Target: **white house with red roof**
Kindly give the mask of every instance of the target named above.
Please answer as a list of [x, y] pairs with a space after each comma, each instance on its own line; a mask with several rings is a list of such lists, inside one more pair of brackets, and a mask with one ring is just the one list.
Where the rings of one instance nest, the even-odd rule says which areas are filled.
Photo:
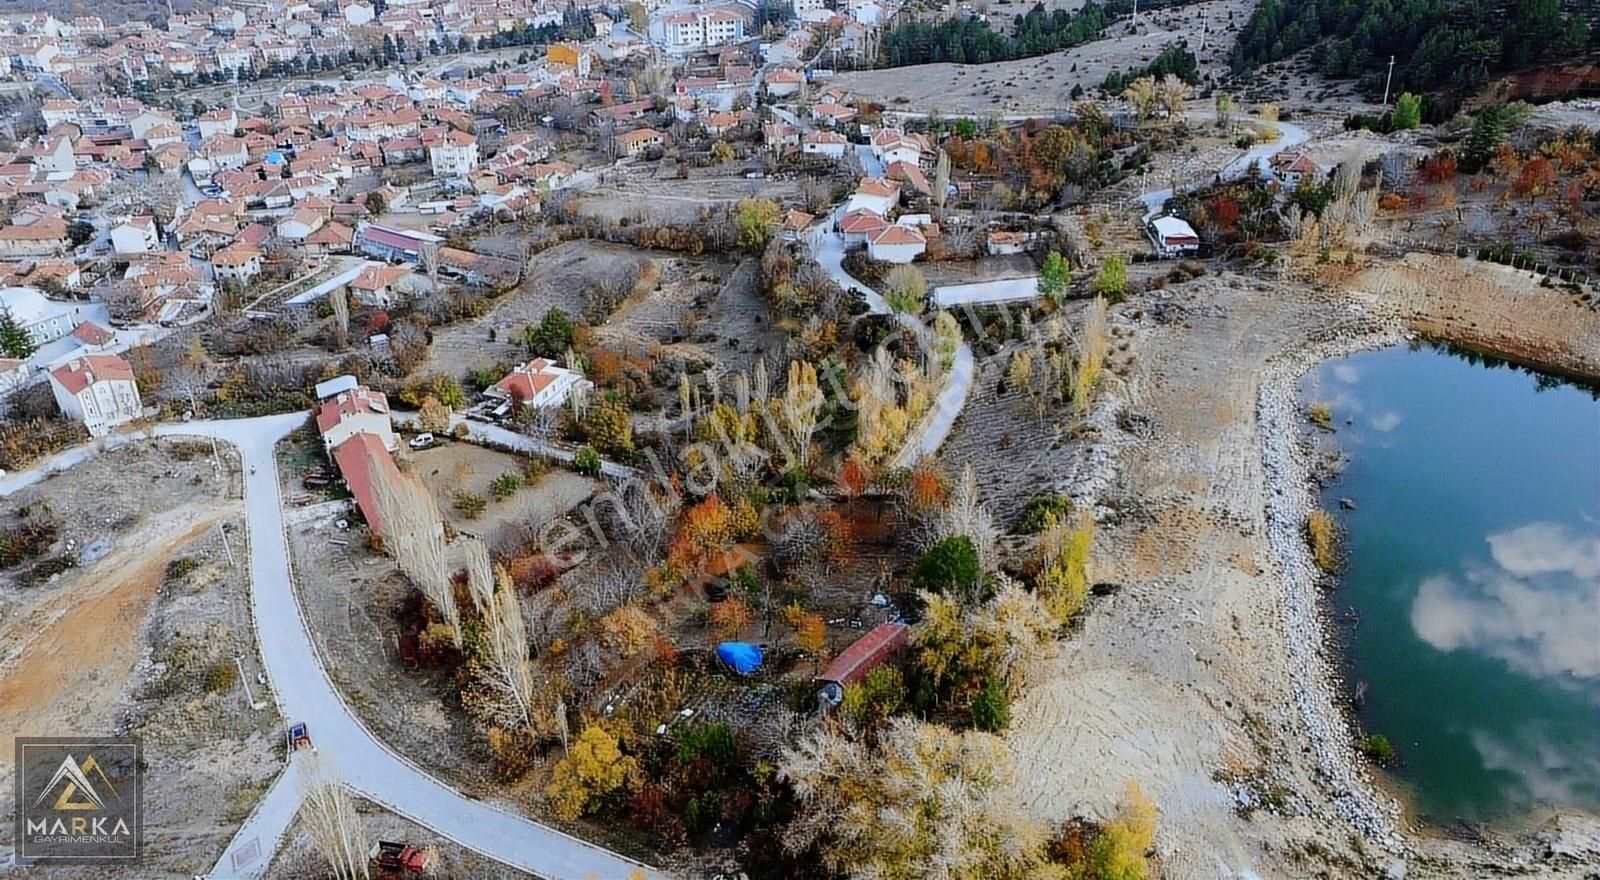
[[1298, 187], [1303, 179], [1320, 177], [1325, 171], [1309, 155], [1303, 148], [1295, 151], [1284, 151], [1272, 156], [1269, 163], [1273, 175], [1287, 189], [1292, 190]]
[[538, 358], [518, 365], [507, 375], [484, 392], [485, 396], [503, 402], [494, 412], [503, 414], [515, 406], [542, 408], [561, 406], [576, 392], [583, 391], [593, 387], [578, 371], [560, 367], [545, 358]]
[[914, 227], [893, 224], [868, 237], [867, 244], [868, 255], [875, 260], [894, 263], [909, 263], [926, 250], [926, 236]]
[[847, 212], [838, 222], [838, 230], [847, 244], [861, 244], [867, 242], [869, 238], [885, 229], [889, 224], [881, 215], [865, 208]]
[[131, 365], [121, 357], [109, 354], [97, 354], [74, 358], [49, 370], [50, 384], [62, 415], [82, 421], [92, 437], [103, 436], [113, 428], [139, 418], [142, 413], [142, 404]]
[[477, 138], [467, 132], [452, 130], [428, 144], [428, 153], [433, 175], [437, 177], [459, 177], [466, 176], [477, 166], [479, 151]]
[[896, 182], [881, 178], [868, 178], [861, 179], [856, 190], [848, 199], [845, 208], [847, 213], [861, 209], [865, 209], [881, 216], [887, 216], [899, 203], [900, 185]]
[[315, 414], [315, 420], [327, 453], [332, 456], [336, 448], [355, 435], [367, 434], [376, 438], [386, 450], [392, 451], [398, 448], [399, 440], [393, 429], [387, 397], [381, 392], [361, 386], [357, 386], [322, 401]]

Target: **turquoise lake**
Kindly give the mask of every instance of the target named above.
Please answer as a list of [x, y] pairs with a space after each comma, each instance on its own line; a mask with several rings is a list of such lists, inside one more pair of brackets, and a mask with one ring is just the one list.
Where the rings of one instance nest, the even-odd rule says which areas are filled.
[[[1423, 819], [1515, 822], [1548, 805], [1600, 810], [1600, 407], [1589, 391], [1507, 367], [1484, 367], [1443, 351], [1401, 346], [1328, 361], [1304, 380], [1304, 400], [1331, 404], [1337, 431], [1322, 441], [1345, 452], [1349, 463], [1322, 498], [1343, 526], [1348, 559], [1333, 600], [1348, 645], [1353, 680], [1367, 685], [1359, 711], [1365, 730], [1387, 735], [1402, 758], [1392, 774]], [[1352, 499], [1357, 509], [1338, 511], [1342, 498]]]

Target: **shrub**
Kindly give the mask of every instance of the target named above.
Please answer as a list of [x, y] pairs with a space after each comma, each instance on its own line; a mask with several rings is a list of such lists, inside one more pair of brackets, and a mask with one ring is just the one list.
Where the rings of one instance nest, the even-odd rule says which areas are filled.
[[898, 668], [886, 665], [875, 668], [859, 681], [846, 686], [841, 706], [843, 712], [858, 726], [876, 726], [897, 713], [905, 703], [907, 694], [902, 674]]
[[455, 509], [468, 519], [476, 519], [482, 515], [486, 509], [488, 503], [482, 496], [463, 490], [458, 490], [453, 493], [452, 499]]
[[598, 452], [593, 446], [584, 446], [575, 456], [573, 462], [573, 469], [581, 474], [592, 477], [597, 477], [601, 474], [602, 462]]
[[205, 687], [210, 692], [220, 694], [230, 691], [236, 683], [238, 679], [237, 667], [233, 661], [223, 658], [212, 665], [205, 678]]
[[30, 520], [0, 531], [0, 568], [8, 568], [43, 555], [55, 542], [58, 531], [57, 523], [49, 516]]
[[1322, 572], [1331, 574], [1338, 569], [1338, 540], [1337, 527], [1331, 514], [1321, 510], [1311, 512], [1307, 519], [1305, 528], [1307, 540], [1311, 550], [1314, 563]]
[[171, 581], [181, 580], [200, 567], [200, 561], [193, 557], [181, 557], [169, 561], [166, 567], [166, 580]]
[[1008, 727], [1010, 719], [1010, 700], [1002, 683], [996, 678], [991, 678], [980, 693], [974, 699], [970, 708], [971, 718], [973, 726], [980, 730], [993, 733], [1001, 731]]
[[1046, 527], [1048, 518], [1053, 514], [1059, 519], [1066, 519], [1073, 509], [1073, 502], [1066, 496], [1052, 493], [1032, 496], [1023, 510], [1017, 529], [1022, 533], [1035, 534], [1040, 532]]
[[675, 759], [680, 766], [688, 766], [702, 757], [720, 765], [729, 765], [737, 758], [737, 746], [732, 730], [728, 724], [720, 722], [701, 722], [680, 727], [675, 733], [676, 751]]
[[504, 501], [513, 496], [522, 485], [522, 477], [514, 472], [506, 472], [493, 480], [490, 485], [490, 492], [496, 501]]
[[932, 547], [917, 561], [911, 576], [912, 584], [919, 589], [941, 594], [972, 587], [978, 582], [980, 571], [976, 550], [970, 538], [963, 534], [943, 539]]
[[1333, 418], [1330, 405], [1323, 403], [1315, 403], [1308, 408], [1308, 417], [1312, 424], [1323, 430], [1331, 430]]
[[1397, 751], [1391, 742], [1386, 736], [1380, 733], [1369, 733], [1360, 738], [1357, 745], [1359, 751], [1370, 760], [1380, 765], [1389, 765], [1397, 759]]

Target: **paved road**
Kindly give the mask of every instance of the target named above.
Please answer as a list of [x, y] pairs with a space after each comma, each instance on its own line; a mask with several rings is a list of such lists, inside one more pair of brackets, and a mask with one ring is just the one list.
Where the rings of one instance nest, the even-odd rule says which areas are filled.
[[[944, 385], [932, 408], [891, 462], [892, 466], [905, 467], [913, 465], [922, 456], [935, 454], [948, 436], [971, 390], [975, 368], [973, 353], [969, 345], [963, 341], [955, 354]], [[842, 205], [829, 215], [809, 233], [814, 256], [829, 276], [847, 290], [854, 288], [861, 291], [871, 311], [880, 314], [892, 313], [886, 301], [867, 284], [848, 274], [842, 266], [845, 249], [843, 237], [831, 230]], [[916, 316], [897, 313], [896, 318], [907, 331], [919, 338], [927, 331]]]
[[[1304, 128], [1288, 123], [1273, 123], [1279, 133], [1276, 139], [1251, 147], [1219, 170], [1217, 174], [1227, 181], [1242, 176], [1253, 164], [1269, 171], [1268, 160], [1278, 152], [1306, 141], [1311, 136]], [[1163, 208], [1164, 204], [1174, 195], [1171, 187], [1143, 193], [1137, 197], [1147, 210], [1143, 218], [1146, 222]], [[1215, 116], [1209, 111], [1191, 111], [1190, 117]], [[1210, 180], [1209, 176], [1199, 182], [1203, 183]]]
[[[260, 651], [273, 693], [285, 721], [307, 721], [321, 755], [351, 790], [485, 856], [551, 880], [586, 880], [591, 877], [623, 879], [636, 869], [655, 879], [663, 876], [634, 861], [457, 792], [385, 747], [349, 710], [328, 677], [307, 630], [292, 582], [274, 449], [276, 442], [305, 422], [303, 412], [254, 419], [161, 425], [156, 434], [212, 437], [236, 445], [245, 466], [245, 504], [250, 533], [251, 598]], [[210, 876], [222, 878], [258, 876], [292, 819], [299, 802], [293, 771], [284, 773], [224, 853]]]

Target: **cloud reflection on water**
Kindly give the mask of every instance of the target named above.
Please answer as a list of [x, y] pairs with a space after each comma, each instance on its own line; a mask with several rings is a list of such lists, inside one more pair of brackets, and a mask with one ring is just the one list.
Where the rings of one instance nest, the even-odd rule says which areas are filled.
[[1493, 566], [1469, 563], [1460, 576], [1439, 573], [1423, 581], [1411, 606], [1410, 621], [1420, 639], [1442, 652], [1465, 648], [1500, 660], [1523, 673], [1542, 678], [1574, 677], [1600, 680], [1600, 541], [1600, 533], [1581, 533], [1558, 523], [1538, 522], [1487, 536]]
[[1510, 773], [1516, 780], [1503, 789], [1507, 801], [1518, 805], [1543, 804], [1571, 804], [1592, 801], [1600, 790], [1600, 753], [1595, 748], [1575, 749], [1554, 741], [1536, 727], [1524, 727], [1506, 738], [1483, 730], [1473, 730], [1469, 737], [1485, 769]]

